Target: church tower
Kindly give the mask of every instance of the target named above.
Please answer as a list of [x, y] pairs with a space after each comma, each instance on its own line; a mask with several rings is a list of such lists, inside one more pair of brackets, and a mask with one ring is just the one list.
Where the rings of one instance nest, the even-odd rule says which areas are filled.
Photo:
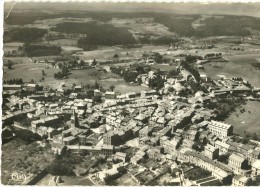
[[79, 127], [79, 123], [77, 114], [74, 109], [72, 116], [71, 117], [71, 128], [78, 128]]

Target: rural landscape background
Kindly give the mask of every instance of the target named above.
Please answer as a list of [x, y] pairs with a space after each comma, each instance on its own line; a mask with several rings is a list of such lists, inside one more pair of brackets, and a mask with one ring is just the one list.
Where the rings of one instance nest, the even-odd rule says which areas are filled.
[[[202, 65], [204, 67], [196, 69], [199, 73], [208, 75], [213, 79], [217, 79], [221, 76], [232, 77], [242, 77], [256, 87], [260, 88], [260, 3], [236, 4], [225, 4], [217, 3], [205, 4], [191, 3], [187, 4], [179, 3], [173, 4], [141, 3], [137, 5], [133, 3], [31, 3], [16, 3], [10, 13], [13, 3], [5, 3], [4, 10], [4, 36], [3, 79], [4, 83], [15, 83], [19, 82], [36, 83], [48, 88], [55, 88], [64, 83], [68, 89], [79, 85], [88, 90], [93, 90], [96, 84], [105, 91], [111, 90], [123, 94], [133, 92], [153, 90], [150, 86], [145, 86], [135, 81], [137, 74], [122, 77], [117, 71], [130, 67], [137, 67], [144, 62], [145, 55], [151, 52], [156, 53], [155, 62], [149, 66], [149, 70], [167, 72], [173, 72], [177, 66], [176, 59], [185, 58], [183, 54], [188, 54], [196, 56], [217, 53], [222, 55], [221, 60], [213, 60]], [[255, 136], [260, 137], [260, 102], [248, 100], [233, 111], [223, 121], [234, 126], [234, 132], [241, 136]], [[7, 160], [1, 164], [9, 177], [8, 168], [16, 167], [16, 158], [27, 153], [21, 149], [31, 150], [33, 145], [26, 147], [24, 142], [17, 141], [7, 143], [2, 146], [3, 153], [2, 158]], [[48, 161], [48, 153], [42, 151], [43, 161], [38, 160], [35, 156], [35, 162]], [[115, 68], [112, 74], [102, 70], [108, 68]], [[135, 68], [139, 75], [147, 70]], [[63, 69], [64, 63], [74, 69]], [[2, 177], [2, 181], [6, 179]]]

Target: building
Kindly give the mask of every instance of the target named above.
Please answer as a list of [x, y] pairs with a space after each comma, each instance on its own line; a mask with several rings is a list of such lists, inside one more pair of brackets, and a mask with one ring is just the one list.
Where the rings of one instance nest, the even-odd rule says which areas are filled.
[[230, 145], [227, 144], [227, 143], [219, 141], [220, 140], [217, 140], [214, 145], [214, 147], [219, 149], [219, 154], [221, 155], [225, 154], [229, 152]]
[[116, 99], [116, 93], [114, 92], [108, 92], [108, 90], [105, 94], [105, 99]]
[[229, 157], [228, 162], [228, 166], [230, 166], [234, 172], [234, 173], [239, 174], [241, 174], [242, 170], [243, 168], [244, 170], [247, 166], [248, 162], [245, 158], [242, 158], [244, 157], [237, 154], [232, 153]]
[[152, 129], [147, 126], [145, 127], [139, 131], [139, 137], [140, 139], [150, 136], [152, 133]]
[[81, 145], [85, 146], [86, 144], [86, 135], [79, 135], [78, 137], [79, 141], [79, 145]]
[[249, 178], [245, 176], [239, 175], [237, 175], [233, 177], [232, 184], [234, 186], [247, 186], [247, 184], [249, 180]]
[[231, 135], [232, 135], [233, 131], [233, 126], [231, 125], [216, 121], [212, 120], [210, 124], [209, 122], [208, 128], [211, 133], [222, 139], [223, 139]]
[[120, 160], [124, 162], [127, 162], [128, 160], [126, 153], [120, 152], [116, 152], [116, 155], [115, 153], [114, 158]]
[[14, 85], [4, 84], [3, 86], [3, 90], [21, 90], [22, 89], [22, 85]]
[[35, 92], [38, 86], [38, 84], [29, 84], [25, 85], [26, 92], [27, 91]]
[[219, 154], [219, 149], [214, 147], [215, 146], [213, 146], [209, 144], [207, 144], [204, 148], [204, 155], [209, 158], [213, 160], [218, 158]]
[[69, 136], [64, 138], [63, 137], [63, 141], [65, 145], [72, 145], [76, 143], [77, 142], [77, 138], [73, 136]]
[[106, 133], [103, 135], [103, 143], [107, 145], [120, 145], [121, 140], [120, 139], [119, 135], [115, 132], [110, 131]]
[[253, 176], [260, 175], [260, 160], [255, 160], [257, 161], [253, 162], [252, 167], [252, 174]]

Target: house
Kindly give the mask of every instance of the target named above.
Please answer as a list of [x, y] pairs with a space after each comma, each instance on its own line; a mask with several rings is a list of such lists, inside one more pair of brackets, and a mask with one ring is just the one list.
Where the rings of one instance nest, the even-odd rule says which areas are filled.
[[116, 155], [115, 153], [114, 158], [120, 160], [124, 162], [127, 162], [128, 161], [128, 157], [127, 157], [126, 153], [120, 152], [116, 152]]
[[25, 85], [26, 92], [27, 91], [35, 92], [38, 86], [38, 84], [29, 84]]
[[3, 90], [21, 90], [22, 89], [22, 85], [14, 85], [4, 84], [3, 86]]
[[101, 148], [101, 154], [102, 154], [109, 157], [114, 153], [114, 146], [108, 145], [101, 145], [100, 150]]
[[115, 132], [111, 131], [108, 132], [103, 135], [103, 143], [107, 145], [120, 145], [121, 140], [120, 139], [119, 135]]
[[74, 89], [77, 93], [78, 92], [82, 90], [82, 86], [78, 85], [74, 87]]
[[86, 135], [80, 135], [78, 136], [79, 144], [80, 145], [86, 145]]
[[95, 89], [94, 92], [94, 96], [101, 96], [101, 91], [99, 89]]
[[187, 130], [189, 131], [184, 131], [183, 134], [184, 138], [192, 141], [197, 141], [199, 137], [199, 132], [196, 130]]
[[142, 138], [150, 136], [152, 132], [152, 129], [147, 126], [144, 127], [144, 128], [139, 131], [139, 138], [142, 139]]
[[63, 141], [65, 145], [72, 145], [76, 143], [77, 142], [77, 138], [73, 136], [69, 136], [64, 138], [63, 137]]
[[248, 161], [241, 155], [237, 155], [239, 154], [232, 153], [229, 157], [228, 162], [228, 166], [230, 166], [234, 172], [234, 173], [239, 174], [243, 171], [241, 170], [244, 169], [247, 167], [248, 163]]
[[158, 157], [159, 154], [160, 156], [160, 150], [154, 148], [150, 148], [147, 152], [148, 157], [152, 159], [157, 159]]
[[249, 164], [251, 164], [255, 161], [259, 159], [260, 159], [260, 150], [255, 149], [251, 149], [247, 151], [247, 158], [249, 162]]
[[232, 173], [230, 169], [224, 165], [219, 163], [219, 162], [211, 160], [211, 159], [203, 155], [193, 151], [187, 150], [185, 151], [184, 149], [184, 153], [179, 155], [183, 159], [198, 166], [211, 172], [212, 172], [212, 175], [221, 181], [222, 181], [223, 184], [231, 184], [232, 182]]
[[214, 145], [214, 147], [219, 149], [219, 154], [221, 155], [225, 154], [229, 152], [230, 145], [227, 144], [227, 143], [217, 140]]
[[257, 160], [256, 161], [252, 163], [252, 176], [260, 175], [260, 160], [259, 159]]
[[57, 143], [51, 143], [51, 148], [54, 154], [56, 154], [61, 155], [64, 150], [65, 150], [65, 146], [63, 144]]
[[249, 178], [245, 176], [239, 175], [237, 175], [233, 177], [232, 184], [234, 186], [247, 186], [247, 184], [249, 180]]
[[111, 92], [107, 91], [106, 93], [105, 91], [105, 99], [116, 99], [116, 93], [115, 92]]
[[215, 146], [213, 146], [209, 144], [207, 144], [204, 148], [204, 155], [209, 158], [213, 160], [218, 158], [219, 154], [219, 149], [214, 147]]

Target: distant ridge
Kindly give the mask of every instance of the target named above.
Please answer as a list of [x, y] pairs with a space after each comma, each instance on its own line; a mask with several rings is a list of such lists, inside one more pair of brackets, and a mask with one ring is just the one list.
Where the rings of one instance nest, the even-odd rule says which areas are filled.
[[[38, 10], [51, 12], [52, 11], [56, 11], [77, 10], [81, 11], [84, 10], [114, 12], [161, 12], [168, 13], [191, 14], [210, 14], [233, 15], [238, 15], [249, 16], [260, 17], [260, 3], [211, 3], [207, 4], [197, 3], [95, 3], [79, 2], [75, 2], [63, 3], [61, 7], [61, 2], [57, 3], [57, 2], [22, 2], [24, 3], [19, 2], [18, 4], [17, 2], [13, 11], [32, 10]], [[5, 3], [5, 11], [8, 11], [12, 5], [12, 3]]]

